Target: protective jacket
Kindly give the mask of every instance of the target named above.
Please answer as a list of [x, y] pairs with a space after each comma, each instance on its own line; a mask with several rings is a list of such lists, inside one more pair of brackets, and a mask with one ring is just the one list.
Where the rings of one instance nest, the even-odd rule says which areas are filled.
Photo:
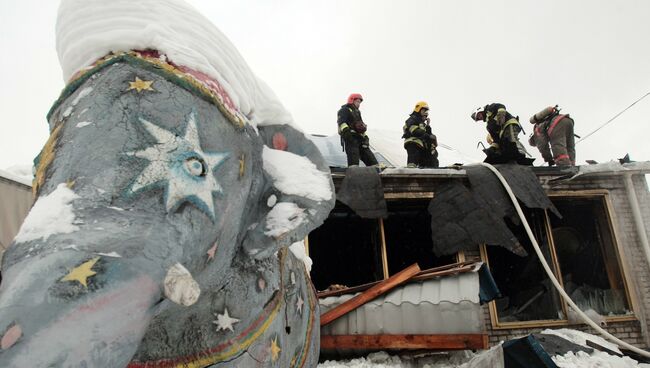
[[508, 112], [503, 104], [497, 103], [489, 104], [486, 110], [486, 115], [487, 129], [493, 141], [493, 145], [499, 146], [502, 141], [507, 140], [512, 141], [512, 138], [516, 139], [517, 135], [521, 130], [518, 120], [513, 115]]
[[564, 115], [555, 111], [542, 119], [537, 119], [536, 115], [530, 120], [535, 122], [533, 135], [531, 138], [531, 145], [536, 146], [545, 161], [551, 165], [556, 164], [559, 166], [566, 166], [575, 165], [576, 154], [575, 151], [574, 128], [574, 121], [568, 114]]
[[419, 112], [413, 111], [403, 126], [403, 138], [405, 139], [404, 146], [407, 152], [407, 167], [433, 168], [439, 166], [438, 155], [436, 148], [437, 146], [437, 139], [432, 133], [431, 128], [427, 120]]
[[485, 161], [489, 163], [503, 163], [512, 161], [516, 161], [522, 164], [531, 164], [533, 161], [526, 157], [527, 152], [523, 146], [519, 141], [518, 136], [522, 129], [517, 118], [508, 112], [503, 104], [498, 103], [494, 103], [487, 106], [485, 110], [485, 121], [488, 123], [486, 127], [493, 142], [485, 152], [487, 156]]
[[428, 149], [437, 147], [437, 139], [432, 133], [431, 127], [421, 114], [418, 112], [412, 112], [408, 119], [406, 121], [403, 127], [403, 137], [405, 140], [404, 145], [411, 144], [416, 144], [421, 147]]
[[341, 143], [346, 154], [347, 158], [348, 166], [358, 165], [360, 160], [367, 166], [378, 165], [376, 158], [369, 147], [369, 137], [365, 134], [367, 126], [362, 119], [359, 109], [353, 104], [346, 104], [341, 106], [337, 114], [338, 133], [341, 137]]
[[354, 104], [346, 104], [342, 105], [337, 114], [338, 134], [343, 135], [347, 132], [364, 136], [367, 128], [365, 123], [363, 122], [360, 111]]

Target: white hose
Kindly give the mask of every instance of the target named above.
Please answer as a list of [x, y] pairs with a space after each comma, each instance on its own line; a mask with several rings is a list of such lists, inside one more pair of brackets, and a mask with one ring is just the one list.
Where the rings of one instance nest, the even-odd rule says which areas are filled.
[[645, 357], [650, 357], [650, 352], [638, 348], [619, 339], [600, 327], [598, 324], [593, 321], [575, 304], [564, 290], [554, 275], [545, 259], [528, 223], [518, 202], [511, 188], [505, 179], [495, 167], [486, 163], [479, 163], [479, 165], [486, 167], [494, 173], [498, 178], [507, 192], [521, 220], [544, 269], [555, 287], [564, 299], [580, 317], [582, 321], [586, 323], [606, 338], [620, 346], [625, 348]]

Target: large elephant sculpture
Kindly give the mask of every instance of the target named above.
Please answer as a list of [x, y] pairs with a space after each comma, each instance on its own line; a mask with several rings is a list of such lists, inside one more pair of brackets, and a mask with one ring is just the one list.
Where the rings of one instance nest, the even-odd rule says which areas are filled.
[[[113, 51], [76, 72], [48, 115], [51, 135], [36, 162], [34, 188], [37, 199], [18, 235], [3, 260], [3, 279], [0, 288], [0, 367], [314, 367], [318, 362], [319, 340], [318, 303], [305, 266], [302, 239], [326, 218], [335, 201], [328, 167], [312, 142], [288, 121], [275, 121], [272, 114], [259, 118], [278, 102], [268, 98], [244, 106], [242, 97], [224, 87], [224, 80], [175, 62], [159, 49]], [[236, 66], [248, 73], [245, 64]]]

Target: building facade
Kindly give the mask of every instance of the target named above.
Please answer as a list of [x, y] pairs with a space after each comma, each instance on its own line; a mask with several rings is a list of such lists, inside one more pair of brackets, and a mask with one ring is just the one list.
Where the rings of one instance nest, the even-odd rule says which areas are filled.
[[[451, 181], [468, 182], [465, 170], [442, 169], [432, 170], [387, 169], [379, 175], [388, 214], [383, 218], [364, 218], [340, 201], [324, 224], [310, 234], [307, 240], [309, 253], [314, 262], [311, 274], [316, 290], [324, 290], [334, 285], [354, 286], [386, 279], [416, 261], [423, 270], [460, 262], [481, 261], [487, 264], [501, 293], [500, 297], [482, 306], [482, 330], [491, 345], [548, 328], [570, 328], [597, 334], [576, 315], [553, 287], [528, 239], [522, 225], [506, 221], [508, 226], [526, 252], [525, 256], [518, 255], [503, 247], [485, 244], [473, 244], [454, 254], [439, 256], [433, 253], [431, 223], [430, 203], [440, 188]], [[649, 321], [650, 313], [650, 250], [647, 239], [650, 220], [650, 199], [645, 174], [650, 173], [650, 162], [622, 164], [613, 163], [590, 165], [571, 170], [552, 168], [532, 168], [544, 191], [560, 214], [561, 218], [546, 210], [524, 208], [525, 216], [555, 276], [574, 302], [599, 325], [620, 339], [642, 348], [650, 346]], [[338, 191], [345, 176], [343, 171], [334, 170], [332, 176]]]

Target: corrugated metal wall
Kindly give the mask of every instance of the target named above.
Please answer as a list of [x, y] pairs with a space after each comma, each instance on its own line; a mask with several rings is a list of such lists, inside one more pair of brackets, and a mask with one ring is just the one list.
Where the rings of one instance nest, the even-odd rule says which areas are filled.
[[[457, 275], [411, 283], [396, 289], [364, 305], [321, 328], [321, 335], [376, 334], [447, 334], [480, 333], [482, 329], [481, 308], [479, 302], [479, 275], [475, 271]], [[355, 295], [345, 295], [320, 299], [321, 314], [348, 300]]]
[[25, 185], [0, 176], [0, 260], [2, 259], [2, 255], [9, 246], [18, 232], [23, 221], [30, 209], [33, 201], [31, 187]]

